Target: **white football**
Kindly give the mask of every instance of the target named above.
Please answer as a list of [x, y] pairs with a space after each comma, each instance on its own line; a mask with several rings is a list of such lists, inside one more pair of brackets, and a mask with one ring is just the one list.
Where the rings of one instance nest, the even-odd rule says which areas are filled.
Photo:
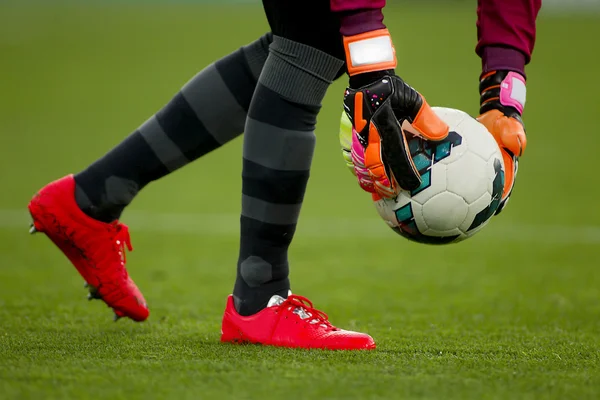
[[409, 134], [408, 144], [415, 164], [422, 177], [422, 185], [414, 191], [403, 191], [396, 199], [383, 199], [374, 202], [379, 214], [392, 229], [402, 236], [416, 242], [430, 244], [447, 244], [465, 240], [481, 230], [490, 220], [498, 208], [504, 185], [504, 164], [500, 150], [494, 138], [482, 124], [465, 112], [455, 109], [439, 107], [432, 107], [436, 114], [450, 126], [449, 136], [441, 142], [430, 142]]

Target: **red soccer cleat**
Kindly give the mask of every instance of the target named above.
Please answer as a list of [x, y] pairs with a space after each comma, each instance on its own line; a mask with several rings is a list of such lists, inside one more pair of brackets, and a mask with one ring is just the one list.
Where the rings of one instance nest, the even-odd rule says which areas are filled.
[[271, 298], [266, 308], [254, 315], [245, 317], [237, 313], [234, 306], [233, 296], [229, 295], [222, 323], [221, 342], [244, 343], [251, 343], [292, 348], [339, 350], [371, 350], [376, 348], [374, 340], [367, 334], [343, 330], [335, 327], [329, 322], [326, 314], [321, 311], [315, 309], [310, 301], [303, 296], [291, 295], [286, 299], [276, 295]]
[[93, 219], [82, 212], [75, 202], [75, 182], [72, 174], [44, 186], [33, 198], [28, 205], [33, 221], [30, 233], [44, 232], [56, 246], [66, 255], [84, 279], [89, 292], [88, 299], [101, 299], [115, 311], [115, 320], [125, 316], [137, 321], [144, 321], [149, 317], [149, 311], [144, 297], [129, 276], [125, 267], [125, 247], [132, 250], [127, 226], [119, 222], [106, 223]]

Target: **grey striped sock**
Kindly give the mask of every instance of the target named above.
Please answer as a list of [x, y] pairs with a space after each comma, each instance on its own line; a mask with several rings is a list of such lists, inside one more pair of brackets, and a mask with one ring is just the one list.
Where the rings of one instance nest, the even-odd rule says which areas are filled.
[[81, 209], [94, 218], [107, 222], [118, 219], [125, 206], [129, 204], [140, 190], [151, 181], [156, 180], [212, 151], [240, 135], [243, 131], [248, 109], [261, 71], [268, 55], [268, 47], [273, 37], [269, 34], [210, 65], [196, 75], [180, 90], [168, 104], [143, 124], [133, 133], [103, 157], [75, 176], [76, 184], [76, 200]]
[[321, 103], [330, 84], [342, 66], [343, 62], [316, 49], [275, 36], [251, 103], [245, 128], [244, 144], [241, 231], [241, 240], [236, 282], [233, 293], [237, 311], [243, 315], [250, 315], [264, 308], [273, 294], [287, 297], [289, 288], [287, 251], [294, 234], [307, 183], [315, 145], [314, 130]]

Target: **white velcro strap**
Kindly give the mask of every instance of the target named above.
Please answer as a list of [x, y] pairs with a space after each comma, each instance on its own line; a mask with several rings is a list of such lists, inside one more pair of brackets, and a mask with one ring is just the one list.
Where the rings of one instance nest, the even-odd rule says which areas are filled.
[[381, 36], [372, 38], [365, 39], [354, 42], [348, 44], [348, 48], [350, 56], [350, 61], [353, 67], [357, 67], [374, 64], [393, 62], [395, 57], [394, 50], [390, 36]]
[[395, 50], [388, 29], [379, 29], [344, 38], [344, 43], [348, 72], [351, 76], [362, 73], [392, 69], [396, 68], [397, 64]]

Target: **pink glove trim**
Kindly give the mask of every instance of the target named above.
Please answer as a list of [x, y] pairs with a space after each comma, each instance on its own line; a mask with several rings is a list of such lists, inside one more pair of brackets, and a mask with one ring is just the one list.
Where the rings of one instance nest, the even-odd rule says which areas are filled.
[[365, 157], [364, 148], [358, 139], [358, 134], [354, 128], [352, 128], [352, 146], [351, 153], [352, 161], [354, 165], [354, 169], [359, 182], [360, 187], [364, 190], [368, 192], [374, 193], [375, 191], [373, 182], [370, 177], [369, 172], [365, 166]]
[[506, 78], [502, 81], [500, 91], [500, 103], [504, 106], [514, 107], [521, 115], [523, 112], [526, 100], [526, 86], [525, 79], [520, 74], [511, 71], [507, 74]]

